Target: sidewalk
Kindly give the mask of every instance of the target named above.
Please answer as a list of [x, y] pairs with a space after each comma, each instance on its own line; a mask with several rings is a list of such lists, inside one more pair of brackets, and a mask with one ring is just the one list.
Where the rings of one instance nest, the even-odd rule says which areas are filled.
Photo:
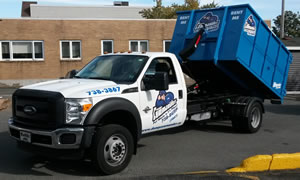
[[0, 98], [6, 98], [11, 99], [11, 97], [13, 93], [16, 89], [17, 88], [0, 88]]

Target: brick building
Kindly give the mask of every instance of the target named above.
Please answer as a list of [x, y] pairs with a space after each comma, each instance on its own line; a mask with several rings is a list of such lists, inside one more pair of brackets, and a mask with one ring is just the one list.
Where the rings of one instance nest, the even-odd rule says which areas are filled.
[[80, 69], [88, 62], [101, 53], [117, 51], [118, 52], [131, 50], [132, 51], [163, 51], [165, 46], [168, 47], [171, 39], [176, 21], [172, 20], [114, 20], [81, 20], [71, 19], [67, 20], [51, 19], [2, 19], [0, 22], [0, 59], [0, 83], [9, 85], [16, 84], [28, 84], [37, 80], [52, 79], [58, 78], [65, 75], [70, 69]]

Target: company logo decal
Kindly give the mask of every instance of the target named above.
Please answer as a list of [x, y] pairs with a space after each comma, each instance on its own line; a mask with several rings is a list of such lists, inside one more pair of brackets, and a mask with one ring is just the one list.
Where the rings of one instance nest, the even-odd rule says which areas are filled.
[[274, 82], [273, 84], [273, 88], [277, 89], [281, 89], [281, 83], [278, 83]]
[[33, 106], [25, 106], [23, 110], [24, 112], [25, 113], [29, 115], [32, 115], [36, 113], [37, 111], [37, 109]]
[[177, 114], [178, 107], [177, 100], [178, 99], [174, 98], [174, 94], [172, 92], [160, 91], [157, 97], [157, 99], [154, 107], [153, 108], [153, 119], [152, 117], [153, 124], [154, 124], [160, 121], [163, 122], [169, 120], [169, 122], [173, 121], [178, 115]]
[[252, 13], [247, 19], [244, 26], [244, 31], [248, 33], [246, 34], [250, 36], [255, 36], [256, 34], [256, 23], [254, 19]]
[[206, 13], [200, 20], [198, 20], [193, 30], [195, 34], [196, 33], [202, 28], [202, 24], [205, 24], [205, 28], [207, 32], [211, 32], [216, 31], [219, 29], [220, 21], [218, 16], [213, 14], [212, 12], [210, 12]]

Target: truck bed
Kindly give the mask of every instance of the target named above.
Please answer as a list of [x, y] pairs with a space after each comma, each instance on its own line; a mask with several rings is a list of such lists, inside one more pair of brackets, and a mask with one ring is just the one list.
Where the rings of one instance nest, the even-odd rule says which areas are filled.
[[205, 24], [205, 32], [196, 50], [188, 59], [187, 65], [195, 79], [202, 81], [209, 81], [218, 88], [223, 90], [230, 89], [244, 93], [248, 95], [254, 95], [266, 99], [278, 99], [282, 101], [286, 93], [286, 85], [289, 66], [292, 61], [292, 55], [278, 38], [271, 31], [265, 23], [249, 4], [223, 7], [214, 9], [196, 10], [179, 12], [172, 41], [170, 48], [170, 52], [174, 53], [181, 62], [182, 60], [179, 54], [191, 41], [194, 38], [202, 24]]

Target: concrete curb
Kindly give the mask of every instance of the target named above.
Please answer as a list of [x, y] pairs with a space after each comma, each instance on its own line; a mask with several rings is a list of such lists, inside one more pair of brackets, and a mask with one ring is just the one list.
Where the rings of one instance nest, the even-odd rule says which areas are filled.
[[242, 161], [241, 165], [237, 167], [226, 170], [227, 173], [234, 173], [249, 172], [264, 171], [281, 170], [285, 170], [296, 169], [300, 168], [300, 153], [295, 153], [291, 154], [283, 154], [263, 155], [258, 155], [250, 157]]

